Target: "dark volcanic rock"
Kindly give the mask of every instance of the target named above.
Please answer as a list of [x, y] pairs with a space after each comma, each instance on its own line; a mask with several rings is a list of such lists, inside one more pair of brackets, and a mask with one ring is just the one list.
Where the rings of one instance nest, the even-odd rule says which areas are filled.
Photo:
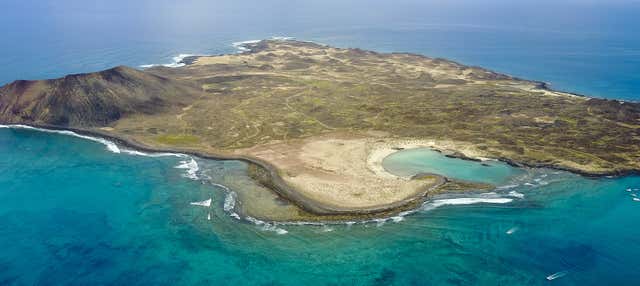
[[46, 124], [61, 126], [102, 126], [133, 113], [153, 114], [181, 104], [199, 91], [195, 88], [187, 84], [123, 66], [101, 71], [102, 72], [69, 75], [58, 79], [31, 81], [19, 80], [4, 86], [0, 88], [0, 122], [12, 122]]

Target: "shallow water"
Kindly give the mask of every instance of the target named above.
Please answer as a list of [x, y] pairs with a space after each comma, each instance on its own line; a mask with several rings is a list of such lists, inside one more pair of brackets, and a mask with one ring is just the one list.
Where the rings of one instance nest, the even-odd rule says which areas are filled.
[[[111, 152], [103, 144], [78, 138], [29, 130], [0, 128], [0, 262], [0, 284], [121, 284], [251, 284], [299, 285], [299, 280], [311, 285], [388, 285], [423, 284], [440, 285], [463, 284], [492, 285], [497, 284], [530, 285], [547, 284], [546, 276], [562, 271], [569, 272], [553, 281], [566, 285], [632, 284], [639, 281], [640, 228], [636, 227], [640, 216], [640, 203], [633, 200], [640, 190], [626, 192], [627, 188], [640, 188], [640, 178], [588, 179], [566, 173], [546, 170], [530, 170], [514, 177], [519, 186], [496, 191], [496, 197], [512, 199], [508, 203], [453, 205], [436, 202], [461, 198], [439, 197], [424, 205], [423, 209], [406, 217], [368, 223], [312, 226], [282, 225], [259, 225], [235, 219], [224, 211], [225, 190], [188, 177], [188, 169], [178, 169], [187, 159], [176, 157], [150, 157]], [[220, 162], [199, 160], [197, 176], [202, 179], [206, 173], [219, 175], [204, 179], [208, 182], [227, 176], [243, 178], [245, 167], [233, 161]], [[189, 203], [213, 199], [209, 208]], [[508, 195], [513, 191], [523, 194], [522, 198]]]
[[[492, 193], [435, 197], [414, 214], [370, 223], [310, 226], [259, 224], [233, 218], [230, 205], [225, 185], [250, 202], [273, 202], [270, 196], [246, 178], [246, 165], [233, 161], [196, 160], [198, 172], [188, 158], [171, 156], [153, 157], [111, 152], [102, 143], [56, 134], [0, 128], [0, 285], [64, 284], [171, 285], [299, 285], [301, 281], [308, 285], [545, 285], [547, 276], [563, 272], [552, 283], [564, 285], [636, 285], [640, 279], [640, 227], [640, 200], [640, 177], [590, 179], [551, 170], [517, 170], [507, 166], [481, 167], [431, 154], [397, 153], [388, 160], [402, 159], [393, 167], [396, 172], [435, 171], [462, 178], [486, 180], [502, 186]], [[0, 47], [0, 85], [14, 80], [58, 77], [69, 73], [88, 72], [119, 65], [172, 64], [180, 53], [209, 54], [237, 52], [232, 42], [276, 36], [289, 36], [345, 47], [357, 47], [387, 52], [406, 51], [483, 66], [517, 76], [550, 82], [554, 87], [597, 96], [638, 100], [640, 92], [638, 3], [630, 1], [454, 1], [214, 1], [77, 1], [7, 0], [0, 11], [0, 30], [4, 39]], [[286, 211], [286, 206], [268, 203], [255, 209]], [[211, 207], [190, 205], [211, 198]]]
[[478, 182], [489, 183], [496, 185], [504, 184], [514, 177], [525, 173], [522, 169], [514, 168], [502, 162], [492, 161], [479, 162], [449, 158], [434, 150], [429, 148], [416, 148], [396, 152], [387, 157], [383, 161], [383, 166], [387, 171], [400, 176], [412, 176], [417, 174], [426, 172], [439, 174], [448, 177], [465, 180]]

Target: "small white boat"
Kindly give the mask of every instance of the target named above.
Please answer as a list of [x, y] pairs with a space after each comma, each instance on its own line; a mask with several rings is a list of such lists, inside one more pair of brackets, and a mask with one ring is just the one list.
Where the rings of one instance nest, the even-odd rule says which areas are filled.
[[211, 214], [209, 213], [207, 217], [207, 220], [211, 220]]
[[514, 227], [510, 228], [510, 229], [506, 231], [506, 234], [510, 235], [514, 233], [518, 230], [518, 227]]
[[557, 272], [546, 277], [546, 279], [550, 281], [555, 279], [560, 278], [564, 276], [569, 272], [567, 271], [559, 271], [561, 272]]
[[640, 198], [634, 197], [633, 200], [635, 201], [639, 201], [640, 203]]

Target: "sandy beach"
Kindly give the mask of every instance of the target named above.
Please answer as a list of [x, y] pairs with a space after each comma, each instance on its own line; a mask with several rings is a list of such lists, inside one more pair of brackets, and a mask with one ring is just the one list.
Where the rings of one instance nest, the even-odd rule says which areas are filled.
[[417, 180], [406, 177], [397, 176], [388, 172], [383, 168], [382, 163], [385, 157], [399, 150], [410, 148], [445, 146], [428, 140], [399, 140], [381, 137], [360, 137], [348, 135], [324, 135], [324, 136], [286, 142], [281, 142], [239, 151], [269, 162], [279, 170], [284, 181], [308, 199], [335, 208], [346, 210], [366, 210], [387, 209], [391, 206], [399, 206], [423, 197], [430, 191], [435, 189], [444, 182], [443, 176], [433, 175]]

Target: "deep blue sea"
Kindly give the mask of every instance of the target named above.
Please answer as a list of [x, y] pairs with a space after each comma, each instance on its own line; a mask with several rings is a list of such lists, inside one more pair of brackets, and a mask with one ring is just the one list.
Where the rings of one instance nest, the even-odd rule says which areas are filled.
[[[107, 143], [61, 134], [18, 128], [0, 128], [0, 285], [547, 285], [640, 285], [640, 176], [590, 179], [564, 172], [542, 169], [517, 169], [497, 162], [487, 166], [445, 157], [427, 149], [401, 151], [384, 160], [385, 168], [400, 175], [428, 171], [458, 178], [499, 184], [494, 192], [436, 196], [417, 211], [404, 217], [365, 223], [329, 225], [266, 225], [233, 218], [228, 206], [229, 190], [217, 185], [219, 178], [246, 180], [246, 166], [240, 162], [221, 162], [181, 156], [137, 154]], [[556, 88], [599, 97], [640, 100], [640, 3], [636, 1], [493, 1], [336, 1], [158, 1], [4, 0], [0, 12], [0, 85], [18, 79], [54, 78], [70, 73], [95, 71], [122, 64], [137, 67], [150, 64], [171, 64], [179, 54], [235, 53], [234, 42], [284, 35], [344, 47], [357, 47], [386, 52], [413, 52], [481, 66], [520, 77], [546, 81]], [[212, 198], [210, 207], [191, 205]]]

